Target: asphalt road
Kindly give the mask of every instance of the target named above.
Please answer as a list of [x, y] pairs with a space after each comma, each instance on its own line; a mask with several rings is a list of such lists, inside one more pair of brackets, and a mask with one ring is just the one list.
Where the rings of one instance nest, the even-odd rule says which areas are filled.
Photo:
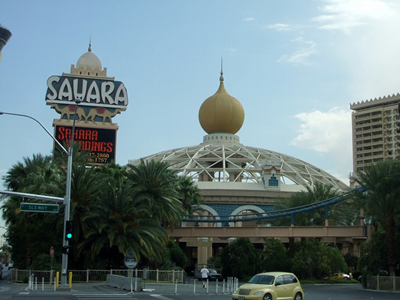
[[[194, 290], [193, 284], [180, 284], [176, 285], [170, 284], [145, 284], [145, 291], [141, 292], [133, 292], [106, 287], [104, 283], [90, 284], [74, 284], [71, 290], [58, 291], [54, 292], [54, 287], [48, 285], [44, 285], [44, 291], [39, 283], [37, 290], [29, 290], [27, 284], [12, 284], [7, 281], [11, 271], [3, 269], [3, 278], [0, 282], [0, 300], [10, 299], [15, 300], [51, 300], [55, 299], [66, 300], [113, 300], [117, 299], [122, 300], [153, 300], [157, 299], [162, 300], [201, 300], [205, 299], [216, 300], [228, 300], [232, 299], [230, 293], [224, 293], [220, 285], [218, 289], [218, 295], [214, 281], [210, 283], [208, 291], [202, 288], [200, 283], [196, 283], [196, 290]], [[321, 285], [303, 285], [305, 296], [305, 300], [400, 300], [400, 292], [387, 292], [364, 290], [360, 285], [346, 284], [341, 285], [335, 284], [325, 284]]]

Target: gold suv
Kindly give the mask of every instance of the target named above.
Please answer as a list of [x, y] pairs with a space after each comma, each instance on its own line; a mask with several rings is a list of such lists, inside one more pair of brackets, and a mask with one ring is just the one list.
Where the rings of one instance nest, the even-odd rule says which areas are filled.
[[304, 293], [299, 280], [297, 278], [293, 273], [281, 272], [268, 272], [258, 274], [252, 277], [249, 282], [242, 285], [232, 293], [232, 300], [300, 300], [304, 299]]

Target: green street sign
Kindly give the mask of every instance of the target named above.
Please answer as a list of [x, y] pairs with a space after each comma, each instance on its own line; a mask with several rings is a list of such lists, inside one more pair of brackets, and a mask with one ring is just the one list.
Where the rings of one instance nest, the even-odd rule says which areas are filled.
[[21, 203], [20, 206], [20, 210], [26, 212], [34, 212], [53, 213], [58, 213], [59, 211], [59, 205], [57, 204], [52, 204], [32, 203]]

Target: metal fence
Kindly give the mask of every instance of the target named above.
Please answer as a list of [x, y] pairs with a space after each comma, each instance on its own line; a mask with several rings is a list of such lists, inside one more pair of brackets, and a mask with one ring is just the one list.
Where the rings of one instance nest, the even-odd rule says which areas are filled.
[[400, 277], [390, 276], [371, 276], [367, 279], [366, 283], [368, 289], [383, 290], [387, 290], [400, 291]]
[[[183, 283], [184, 277], [184, 270], [177, 271], [175, 270], [150, 270], [146, 269], [142, 270], [122, 269], [100, 270], [92, 270], [89, 269], [85, 270], [70, 270], [67, 272], [72, 272], [72, 283], [106, 282], [107, 274], [111, 274], [129, 277], [134, 277], [155, 282], [176, 282]], [[28, 283], [29, 278], [32, 274], [41, 281], [43, 277], [45, 283], [53, 284], [57, 270], [48, 271], [38, 270], [23, 270], [13, 269], [11, 273], [10, 280], [12, 282], [19, 283], [23, 282]]]

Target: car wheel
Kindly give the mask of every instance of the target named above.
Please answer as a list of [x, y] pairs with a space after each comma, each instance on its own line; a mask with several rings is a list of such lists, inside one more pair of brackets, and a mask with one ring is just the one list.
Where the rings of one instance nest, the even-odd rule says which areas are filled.
[[301, 293], [297, 293], [294, 298], [294, 300], [302, 300], [302, 296]]
[[263, 298], [263, 300], [273, 300], [272, 297], [272, 295], [270, 294], [265, 294]]

